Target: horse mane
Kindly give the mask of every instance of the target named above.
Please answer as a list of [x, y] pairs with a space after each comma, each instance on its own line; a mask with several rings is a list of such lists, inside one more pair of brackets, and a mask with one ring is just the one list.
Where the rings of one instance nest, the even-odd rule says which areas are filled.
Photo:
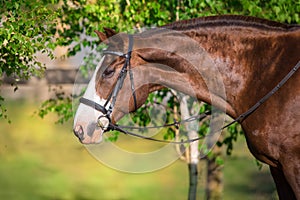
[[183, 20], [175, 22], [162, 26], [162, 28], [165, 28], [175, 30], [186, 30], [200, 28], [204, 27], [227, 26], [237, 26], [250, 27], [259, 29], [279, 31], [285, 31], [299, 29], [300, 25], [294, 24], [295, 25], [281, 23], [274, 21], [259, 18], [250, 16], [234, 15], [224, 15], [220, 16], [213, 16], [196, 18], [188, 20]]

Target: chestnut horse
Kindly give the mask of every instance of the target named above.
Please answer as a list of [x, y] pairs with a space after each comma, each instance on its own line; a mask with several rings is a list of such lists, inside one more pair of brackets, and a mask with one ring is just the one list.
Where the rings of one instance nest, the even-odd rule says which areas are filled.
[[[104, 33], [96, 32], [102, 42], [110, 41], [109, 38], [118, 38], [108, 43], [108, 48], [102, 61], [90, 83], [84, 97], [90, 100], [84, 101], [79, 105], [74, 122], [74, 133], [82, 143], [97, 143], [101, 141], [103, 132], [107, 129], [109, 123], [114, 124], [127, 113], [134, 111], [144, 103], [150, 93], [165, 87], [173, 88], [189, 95], [196, 97], [200, 100], [214, 105], [235, 119], [254, 105], [277, 85], [294, 67], [300, 59], [300, 26], [284, 24], [252, 17], [236, 16], [214, 16], [176, 22], [162, 27], [166, 32], [157, 28], [147, 33], [140, 33], [129, 36], [125, 34], [116, 34], [113, 30], [106, 28]], [[258, 108], [240, 122], [245, 134], [248, 147], [253, 155], [259, 160], [269, 165], [280, 199], [300, 199], [300, 73], [299, 69], [270, 97]], [[124, 76], [119, 75], [128, 71], [130, 75]]]

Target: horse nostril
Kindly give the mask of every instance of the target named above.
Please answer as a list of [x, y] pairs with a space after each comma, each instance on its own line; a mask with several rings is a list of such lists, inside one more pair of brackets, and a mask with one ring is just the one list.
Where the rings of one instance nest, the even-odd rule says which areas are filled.
[[77, 125], [73, 130], [74, 133], [76, 137], [78, 137], [80, 141], [81, 139], [81, 142], [84, 138], [84, 133], [83, 129], [81, 125]]

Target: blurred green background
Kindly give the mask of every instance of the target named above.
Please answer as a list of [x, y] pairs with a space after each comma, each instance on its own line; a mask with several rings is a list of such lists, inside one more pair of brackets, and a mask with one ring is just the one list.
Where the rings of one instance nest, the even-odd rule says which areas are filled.
[[[41, 120], [34, 112], [38, 109], [39, 103], [31, 103], [25, 100], [7, 100], [8, 113], [12, 121], [11, 125], [2, 119], [0, 125], [0, 199], [20, 200], [25, 199], [91, 199], [99, 200], [126, 199], [132, 200], [137, 199], [187, 199], [188, 185], [188, 169], [186, 164], [179, 160], [165, 168], [151, 173], [139, 174], [132, 174], [116, 171], [102, 164], [90, 155], [84, 146], [80, 144], [72, 133], [72, 123], [54, 125], [56, 118], [51, 116]], [[275, 188], [266, 165], [260, 172], [246, 146], [244, 138], [240, 137], [232, 156], [225, 158], [224, 177], [224, 200], [245, 199], [275, 199]], [[200, 167], [198, 199], [204, 199], [205, 177], [205, 161]], [[129, 144], [134, 148], [141, 148], [141, 140], [128, 138], [128, 140], [121, 140], [125, 146]], [[146, 149], [158, 144], [147, 141]]]

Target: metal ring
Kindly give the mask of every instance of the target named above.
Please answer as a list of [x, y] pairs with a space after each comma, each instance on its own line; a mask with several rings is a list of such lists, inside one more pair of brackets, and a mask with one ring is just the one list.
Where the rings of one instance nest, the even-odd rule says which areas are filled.
[[[105, 131], [108, 130], [109, 126], [111, 120], [110, 119], [107, 115], [100, 115], [97, 120], [97, 126], [101, 128], [101, 129]], [[104, 124], [101, 120], [101, 118], [106, 118], [107, 120], [107, 124]]]

